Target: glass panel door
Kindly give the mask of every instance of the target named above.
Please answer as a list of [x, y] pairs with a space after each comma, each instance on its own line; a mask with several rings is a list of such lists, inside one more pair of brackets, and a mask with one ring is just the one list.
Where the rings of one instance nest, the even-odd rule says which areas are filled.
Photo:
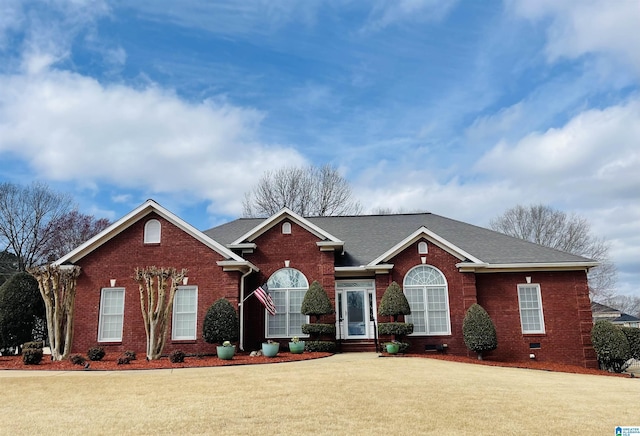
[[346, 293], [346, 315], [347, 337], [367, 337], [367, 321], [366, 310], [368, 306], [365, 302], [365, 290], [348, 290]]

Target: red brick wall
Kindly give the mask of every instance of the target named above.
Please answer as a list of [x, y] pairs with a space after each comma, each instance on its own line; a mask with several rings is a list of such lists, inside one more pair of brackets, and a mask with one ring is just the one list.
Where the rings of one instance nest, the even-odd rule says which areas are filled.
[[[77, 263], [82, 269], [78, 282], [75, 310], [75, 325], [72, 352], [85, 354], [89, 347], [97, 345], [101, 288], [110, 286], [109, 279], [116, 278], [116, 287], [125, 287], [123, 339], [121, 343], [101, 344], [108, 353], [120, 353], [126, 350], [136, 351], [140, 356], [145, 356], [146, 338], [142, 318], [138, 285], [132, 278], [135, 268], [150, 266], [184, 268], [188, 269], [189, 285], [198, 286], [198, 308], [195, 341], [172, 341], [170, 324], [164, 354], [176, 349], [191, 353], [215, 353], [215, 345], [205, 343], [202, 338], [202, 324], [208, 307], [220, 297], [226, 297], [237, 307], [240, 281], [238, 272], [225, 273], [215, 262], [224, 258], [161, 217], [151, 214], [116, 236], [111, 240], [82, 259]], [[143, 229], [145, 222], [152, 218], [158, 219], [161, 223], [161, 244], [143, 245]]]
[[[467, 350], [462, 339], [462, 322], [466, 310], [475, 300], [475, 279], [472, 273], [460, 273], [455, 266], [460, 260], [434, 244], [428, 242], [428, 254], [422, 256], [418, 252], [418, 240], [389, 261], [394, 267], [389, 277], [389, 283], [394, 280], [402, 287], [405, 275], [413, 268], [421, 264], [421, 257], [426, 256], [426, 264], [436, 268], [444, 274], [447, 282], [450, 313], [451, 335], [424, 336], [414, 335], [405, 338], [411, 344], [409, 352], [423, 353], [426, 345], [438, 345], [447, 344], [449, 353], [460, 355], [467, 355]], [[377, 291], [378, 305], [387, 286], [381, 287], [377, 280]], [[379, 322], [387, 322], [386, 317], [381, 317]]]
[[[307, 230], [291, 221], [291, 234], [283, 234], [281, 229], [282, 223], [277, 224], [254, 241], [258, 247], [250, 254], [245, 254], [245, 258], [260, 268], [260, 272], [251, 276], [248, 280], [246, 291], [247, 295], [258, 286], [266, 282], [273, 273], [285, 267], [284, 261], [289, 259], [291, 268], [295, 268], [303, 273], [310, 284], [316, 280], [323, 286], [331, 301], [335, 302], [334, 251], [321, 251], [317, 244], [320, 239]], [[260, 349], [260, 343], [265, 339], [265, 319], [264, 308], [255, 297], [250, 297], [245, 304], [245, 350]], [[335, 316], [331, 315], [322, 318], [321, 322], [335, 322]]]
[[[508, 361], [520, 361], [529, 359], [529, 354], [533, 353], [538, 361], [549, 361], [591, 367], [596, 367], [595, 354], [591, 346], [590, 333], [592, 323], [586, 273], [579, 271], [570, 272], [534, 272], [477, 274], [478, 302], [490, 315], [496, 327], [498, 339], [498, 348], [489, 354], [494, 359]], [[521, 329], [517, 289], [517, 284], [525, 284], [527, 276], [531, 277], [531, 284], [540, 284], [545, 330], [545, 334], [523, 334]], [[540, 343], [540, 349], [530, 349], [530, 343]]]

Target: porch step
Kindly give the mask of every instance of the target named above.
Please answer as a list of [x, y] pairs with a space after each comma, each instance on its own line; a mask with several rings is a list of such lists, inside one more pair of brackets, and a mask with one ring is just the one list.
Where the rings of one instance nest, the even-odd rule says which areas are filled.
[[375, 343], [373, 340], [367, 341], [357, 341], [343, 340], [340, 347], [340, 343], [338, 350], [342, 352], [376, 352]]

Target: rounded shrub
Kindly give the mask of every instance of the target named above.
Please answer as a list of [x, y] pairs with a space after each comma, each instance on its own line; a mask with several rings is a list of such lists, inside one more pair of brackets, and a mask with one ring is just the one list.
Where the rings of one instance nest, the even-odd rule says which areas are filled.
[[232, 304], [226, 298], [220, 298], [208, 309], [203, 324], [203, 338], [208, 343], [216, 343], [221, 344], [225, 341], [237, 341], [239, 337], [239, 321], [237, 313]]
[[307, 292], [306, 292], [301, 305], [301, 313], [308, 316], [315, 316], [316, 321], [319, 321], [321, 315], [333, 314], [334, 310], [328, 295], [318, 281], [313, 281]]
[[631, 357], [629, 342], [622, 329], [605, 320], [598, 320], [592, 329], [591, 337], [592, 343], [597, 355], [601, 368], [618, 373], [624, 371], [627, 366], [627, 362]]
[[99, 361], [103, 359], [105, 355], [105, 351], [103, 347], [97, 346], [95, 346], [88, 349], [87, 355], [90, 361]]
[[399, 315], [408, 315], [412, 313], [407, 299], [403, 292], [401, 287], [394, 281], [388, 287], [385, 291], [382, 297], [378, 311], [379, 314], [383, 316], [391, 316], [392, 321], [396, 321]]
[[169, 359], [171, 363], [183, 363], [186, 356], [184, 352], [180, 350], [173, 350], [169, 355]]
[[132, 360], [128, 355], [124, 354], [120, 356], [119, 356], [117, 360], [117, 365], [130, 364], [131, 360]]
[[336, 331], [336, 326], [333, 324], [317, 323], [312, 324], [303, 324], [301, 327], [303, 333], [307, 335], [316, 336], [331, 336], [335, 337]]
[[466, 312], [463, 322], [463, 337], [466, 347], [478, 354], [478, 359], [482, 359], [483, 352], [494, 350], [498, 346], [496, 330], [492, 321], [486, 310], [475, 302]]
[[80, 354], [72, 354], [69, 358], [70, 362], [75, 365], [84, 365], [86, 361], [86, 359]]
[[123, 353], [123, 355], [126, 357], [131, 361], [136, 360], [136, 354], [134, 351], [128, 350]]
[[35, 365], [39, 364], [42, 360], [43, 356], [43, 350], [41, 349], [32, 348], [30, 349], [24, 350], [22, 355], [23, 357], [23, 363], [26, 365]]
[[30, 349], [41, 349], [45, 346], [43, 341], [31, 341], [23, 344], [22, 347], [23, 350]]

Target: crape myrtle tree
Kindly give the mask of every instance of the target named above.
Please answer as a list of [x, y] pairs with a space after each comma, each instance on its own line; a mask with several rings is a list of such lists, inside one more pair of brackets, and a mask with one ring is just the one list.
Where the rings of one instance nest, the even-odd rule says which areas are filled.
[[62, 360], [67, 358], [70, 352], [73, 338], [74, 326], [74, 315], [77, 277], [80, 273], [80, 266], [67, 266], [47, 265], [43, 267], [31, 268], [28, 272], [34, 276], [38, 284], [40, 294], [44, 302], [49, 343], [53, 360]]
[[238, 340], [239, 336], [239, 321], [237, 312], [229, 300], [224, 298], [220, 298], [211, 305], [207, 311], [203, 324], [203, 338], [208, 343], [216, 343], [221, 344], [225, 341], [233, 342]]
[[[399, 315], [410, 315], [411, 311], [409, 303], [400, 286], [394, 281], [388, 286], [383, 295], [378, 310], [379, 315], [391, 317], [391, 322], [383, 323], [379, 323], [378, 328], [379, 335], [394, 335], [394, 340], [401, 341], [404, 336], [413, 332], [413, 324], [404, 322], [397, 322]], [[408, 348], [408, 344], [403, 344], [400, 350], [402, 353]]]
[[146, 355], [148, 360], [155, 360], [160, 358], [165, 345], [170, 316], [176, 289], [182, 282], [187, 273], [186, 268], [179, 271], [175, 268], [170, 268], [150, 266], [143, 268], [136, 268], [133, 277], [139, 286], [141, 309], [147, 340]]
[[43, 300], [40, 295], [38, 283], [34, 277], [27, 273], [23, 272], [14, 275], [0, 287], [0, 349], [12, 348], [20, 350], [22, 344], [33, 340], [34, 331], [45, 323], [45, 309]]
[[498, 344], [496, 330], [492, 320], [484, 308], [475, 302], [467, 311], [463, 320], [463, 337], [465, 344], [471, 351], [476, 352], [479, 360], [482, 360], [484, 352], [490, 351], [496, 349]]
[[592, 299], [596, 301], [605, 302], [613, 296], [617, 277], [616, 268], [609, 258], [609, 244], [603, 240], [592, 235], [589, 222], [585, 219], [575, 215], [569, 215], [545, 205], [536, 205], [524, 206], [518, 205], [506, 211], [501, 215], [491, 220], [490, 225], [491, 229], [505, 234], [559, 250], [593, 259], [601, 263], [589, 272], [589, 286]]
[[243, 205], [245, 217], [263, 217], [272, 215], [286, 207], [303, 216], [330, 216], [352, 214], [358, 214], [363, 210], [361, 206], [353, 197], [350, 185], [334, 166], [328, 165], [318, 167], [313, 166], [301, 167], [287, 167], [272, 171], [266, 171], [251, 192], [246, 193]]

